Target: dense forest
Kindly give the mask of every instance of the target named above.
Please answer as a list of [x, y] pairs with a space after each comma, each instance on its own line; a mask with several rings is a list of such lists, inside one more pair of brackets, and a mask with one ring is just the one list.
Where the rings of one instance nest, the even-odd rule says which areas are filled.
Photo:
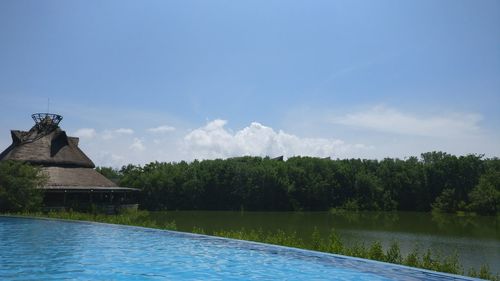
[[427, 152], [418, 157], [411, 157], [404, 160], [399, 159], [369, 160], [354, 159], [338, 160], [304, 157], [293, 157], [286, 160], [255, 157], [240, 157], [236, 158], [173, 163], [164, 163], [154, 162], [143, 166], [129, 165], [117, 170], [107, 167], [100, 167], [96, 169], [120, 185], [142, 189], [141, 200], [141, 207], [148, 210], [201, 210], [322, 211], [334, 209], [363, 210], [441, 211], [445, 212], [468, 211], [484, 214], [497, 214], [500, 210], [500, 158], [486, 159], [480, 155], [455, 156], [442, 152]]

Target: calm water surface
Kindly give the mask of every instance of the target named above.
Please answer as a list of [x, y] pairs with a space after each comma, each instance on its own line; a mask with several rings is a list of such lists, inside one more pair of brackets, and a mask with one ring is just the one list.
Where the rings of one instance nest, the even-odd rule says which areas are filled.
[[367, 212], [334, 214], [327, 212], [244, 212], [189, 211], [155, 212], [153, 216], [158, 222], [175, 220], [179, 231], [191, 231], [195, 226], [203, 228], [207, 233], [220, 230], [261, 229], [265, 231], [274, 231], [281, 229], [289, 232], [294, 231], [305, 241], [309, 240], [314, 227], [326, 238], [332, 227], [337, 231], [346, 244], [379, 241], [386, 247], [394, 240], [400, 243], [402, 253], [405, 254], [417, 247], [423, 251], [429, 248], [447, 255], [457, 252], [460, 260], [466, 270], [471, 267], [479, 268], [483, 264], [488, 264], [493, 272], [500, 273], [500, 221], [499, 217], [468, 216], [407, 212]]
[[205, 280], [399, 280], [468, 280], [466, 278], [370, 261], [301, 250], [235, 240], [135, 227], [80, 222], [0, 217], [0, 280]]

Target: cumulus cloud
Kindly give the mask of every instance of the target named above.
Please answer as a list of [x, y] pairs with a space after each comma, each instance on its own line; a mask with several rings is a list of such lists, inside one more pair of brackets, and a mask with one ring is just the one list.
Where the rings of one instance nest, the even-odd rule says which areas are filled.
[[409, 135], [439, 137], [448, 136], [461, 136], [479, 132], [480, 129], [478, 124], [483, 118], [477, 114], [450, 114], [434, 116], [419, 116], [412, 114], [381, 106], [376, 106], [366, 111], [347, 114], [340, 117], [336, 117], [331, 120], [333, 123], [362, 128], [384, 132]]
[[133, 142], [132, 143], [129, 147], [131, 149], [137, 152], [140, 152], [145, 150], [146, 148], [142, 140], [138, 138], [134, 138]]
[[147, 129], [147, 131], [154, 133], [165, 133], [173, 131], [176, 129], [175, 127], [166, 125], [156, 127]]
[[184, 149], [196, 158], [210, 159], [213, 158], [223, 158], [246, 155], [263, 156], [269, 156], [273, 157], [282, 155], [288, 157], [297, 155], [323, 157], [340, 157], [353, 150], [365, 149], [369, 148], [361, 144], [353, 145], [347, 144], [340, 140], [335, 139], [317, 138], [302, 138], [295, 135], [286, 133], [281, 130], [277, 132], [273, 129], [256, 122], [251, 123], [250, 125], [237, 132], [233, 133], [225, 128], [227, 121], [218, 119], [208, 123], [203, 127], [193, 130], [184, 137]]
[[96, 135], [96, 130], [92, 128], [82, 128], [75, 131], [74, 135], [80, 138], [89, 139], [94, 138]]
[[[367, 130], [353, 130], [353, 135], [346, 134], [332, 123], [323, 125], [317, 120], [310, 123], [310, 127], [319, 124], [321, 130], [306, 131], [295, 123], [287, 126], [304, 134], [318, 135], [321, 137], [308, 137], [277, 129], [255, 122], [241, 128], [230, 128], [226, 120], [216, 119], [187, 132], [185, 127], [177, 128], [173, 133], [161, 134], [146, 134], [140, 137], [130, 134], [119, 135], [113, 130], [106, 131], [116, 137], [110, 142], [103, 139], [104, 132], [89, 128], [78, 129], [75, 135], [84, 138], [79, 147], [98, 165], [118, 167], [131, 163], [136, 164], [144, 164], [153, 161], [179, 161], [183, 160], [224, 158], [247, 155], [276, 157], [282, 155], [286, 158], [299, 155], [304, 156], [342, 158], [373, 158], [417, 156], [422, 152], [440, 150], [460, 155], [471, 153], [484, 153], [488, 156], [498, 156], [499, 134], [489, 135], [483, 128], [477, 129], [474, 124], [458, 131], [463, 132], [481, 130], [480, 134], [461, 135], [457, 137], [428, 137], [429, 131], [420, 132], [427, 127], [414, 125], [409, 127], [416, 128], [419, 135], [412, 131], [382, 129], [374, 125]], [[395, 112], [393, 116], [401, 115], [412, 120], [428, 120], [423, 118], [400, 111], [377, 109], [388, 115], [386, 111]], [[348, 120], [355, 120], [356, 118], [348, 119], [347, 116], [361, 116], [354, 113], [343, 116]], [[382, 133], [374, 134], [369, 130], [377, 130]], [[437, 116], [431, 116], [427, 119], [436, 120]]]

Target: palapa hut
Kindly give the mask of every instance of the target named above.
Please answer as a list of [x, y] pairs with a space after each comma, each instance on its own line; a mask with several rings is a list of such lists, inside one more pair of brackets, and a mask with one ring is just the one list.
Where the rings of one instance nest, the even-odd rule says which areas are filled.
[[79, 138], [69, 136], [58, 126], [63, 116], [47, 113], [38, 113], [31, 115], [36, 124], [28, 131], [11, 130], [12, 144], [0, 154], [0, 160], [17, 160], [40, 166], [42, 171], [48, 176], [47, 186], [39, 187], [44, 190], [44, 206], [48, 209], [59, 209], [70, 208], [82, 210], [96, 207], [110, 212], [114, 212], [121, 208], [137, 208], [137, 197], [138, 189], [119, 187], [113, 182], [96, 171], [94, 163], [78, 148]]

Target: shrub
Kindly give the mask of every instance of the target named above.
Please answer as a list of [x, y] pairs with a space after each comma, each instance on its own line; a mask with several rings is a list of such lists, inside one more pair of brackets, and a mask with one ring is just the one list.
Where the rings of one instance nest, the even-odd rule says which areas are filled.
[[47, 179], [47, 177], [41, 173], [40, 169], [23, 162], [9, 160], [9, 161], [0, 161], [0, 211], [6, 212], [7, 211], [15, 212], [30, 211], [35, 211], [40, 209], [43, 201], [43, 195], [41, 190], [37, 188], [45, 183]]
[[420, 267], [420, 260], [419, 258], [420, 254], [418, 249], [418, 245], [416, 245], [412, 251], [407, 255], [403, 262], [403, 264], [408, 266], [415, 267]]
[[390, 246], [386, 253], [385, 257], [387, 262], [393, 263], [397, 263], [398, 264], [402, 262], [402, 256], [401, 256], [399, 244], [395, 241], [393, 241]]
[[378, 242], [374, 242], [371, 246], [368, 253], [368, 258], [371, 259], [380, 261], [384, 261], [385, 260], [385, 256], [383, 251], [381, 243], [377, 241]]
[[326, 250], [331, 253], [342, 254], [344, 251], [344, 247], [342, 242], [340, 238], [334, 229], [332, 229], [329, 236], [327, 242], [328, 240], [327, 248]]

